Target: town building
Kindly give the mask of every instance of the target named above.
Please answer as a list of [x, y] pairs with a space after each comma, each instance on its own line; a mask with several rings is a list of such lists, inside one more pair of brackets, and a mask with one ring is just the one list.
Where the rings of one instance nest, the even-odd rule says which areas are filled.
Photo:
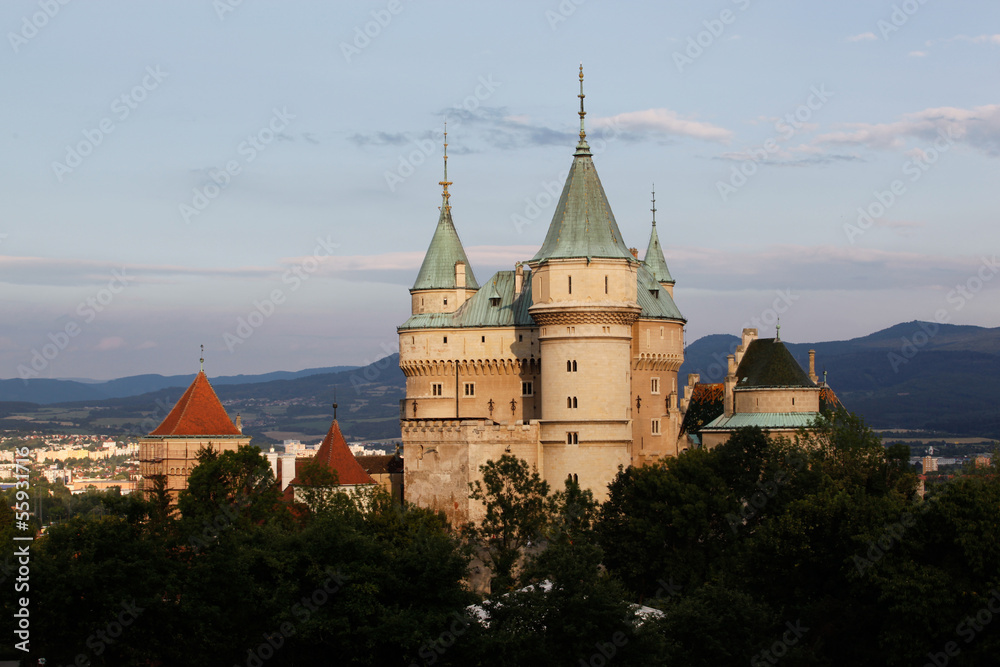
[[481, 506], [468, 499], [469, 483], [479, 478], [479, 466], [510, 453], [528, 462], [556, 489], [570, 476], [602, 500], [619, 467], [649, 463], [679, 454], [678, 370], [683, 360], [685, 319], [673, 301], [675, 282], [666, 265], [655, 222], [655, 198], [651, 233], [643, 260], [625, 243], [600, 180], [586, 138], [582, 67], [580, 73], [580, 133], [568, 176], [543, 243], [533, 257], [480, 283], [464, 250], [453, 219], [447, 172], [447, 133], [440, 213], [431, 242], [411, 290], [411, 316], [399, 328], [400, 366], [406, 377], [406, 397], [401, 406], [405, 490], [408, 501], [444, 512], [453, 525], [480, 518]]
[[193, 381], [161, 424], [147, 436], [139, 440], [139, 452], [141, 487], [148, 494], [158, 476], [166, 479], [166, 488], [175, 503], [180, 491], [187, 488], [187, 481], [191, 471], [198, 463], [197, 454], [203, 448], [219, 451], [235, 451], [241, 446], [249, 445], [250, 436], [243, 435], [239, 414], [235, 424], [230, 418], [210, 383], [202, 367]]

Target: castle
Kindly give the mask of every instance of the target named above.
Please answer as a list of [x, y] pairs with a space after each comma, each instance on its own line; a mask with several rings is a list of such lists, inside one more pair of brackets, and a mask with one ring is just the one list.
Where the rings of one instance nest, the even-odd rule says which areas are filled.
[[678, 371], [683, 360], [685, 320], [674, 302], [674, 285], [659, 242], [654, 217], [647, 250], [641, 262], [624, 241], [599, 178], [586, 137], [582, 66], [580, 72], [580, 131], [571, 166], [543, 244], [533, 258], [478, 283], [453, 222], [447, 176], [447, 134], [442, 199], [437, 226], [411, 291], [411, 316], [398, 329], [401, 368], [406, 377], [406, 398], [401, 405], [401, 426], [404, 445], [404, 481], [407, 501], [444, 511], [453, 525], [480, 518], [481, 507], [468, 499], [468, 483], [478, 478], [480, 465], [509, 453], [526, 461], [557, 490], [569, 475], [601, 501], [620, 466], [639, 465], [679, 454]]

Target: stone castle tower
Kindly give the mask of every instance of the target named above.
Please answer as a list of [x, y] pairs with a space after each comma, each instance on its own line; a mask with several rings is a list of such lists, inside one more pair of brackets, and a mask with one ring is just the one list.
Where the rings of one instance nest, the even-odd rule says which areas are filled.
[[525, 459], [557, 490], [569, 475], [602, 500], [619, 466], [639, 465], [680, 453], [677, 372], [683, 360], [683, 317], [673, 301], [674, 284], [661, 249], [654, 216], [648, 247], [643, 262], [625, 244], [594, 165], [584, 126], [583, 72], [580, 68], [580, 133], [570, 170], [543, 244], [533, 258], [478, 284], [452, 219], [445, 143], [445, 173], [439, 221], [412, 290], [412, 316], [399, 328], [400, 366], [408, 380], [401, 408], [406, 498], [422, 506], [443, 510], [454, 524], [478, 519], [479, 506], [468, 500], [468, 484], [479, 477], [479, 466], [506, 453]]

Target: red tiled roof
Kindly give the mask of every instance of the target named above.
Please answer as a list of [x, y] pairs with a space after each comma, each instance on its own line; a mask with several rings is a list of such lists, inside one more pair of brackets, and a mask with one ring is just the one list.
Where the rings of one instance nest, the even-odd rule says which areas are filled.
[[165, 419], [150, 435], [157, 436], [211, 436], [240, 435], [240, 431], [235, 426], [217, 396], [203, 371], [201, 371]]
[[[340, 486], [374, 484], [376, 483], [361, 466], [348, 447], [339, 427], [338, 421], [334, 420], [316, 455], [310, 460], [318, 462], [337, 473]], [[296, 485], [301, 484], [297, 475], [290, 485]], [[296, 459], [296, 469], [299, 470], [299, 461]]]

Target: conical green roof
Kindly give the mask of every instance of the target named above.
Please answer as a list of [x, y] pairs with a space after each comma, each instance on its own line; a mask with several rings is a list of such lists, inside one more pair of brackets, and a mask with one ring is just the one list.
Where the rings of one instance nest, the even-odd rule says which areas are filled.
[[654, 276], [657, 282], [664, 283], [675, 283], [668, 269], [658, 236], [657, 229], [654, 221], [649, 242], [643, 262], [646, 267]]
[[455, 264], [460, 261], [466, 265], [466, 287], [472, 289], [480, 289], [451, 217], [450, 208], [446, 198], [442, 206], [437, 226], [412, 289], [416, 290], [429, 289], [453, 289], [457, 287], [455, 277]]
[[581, 140], [545, 239], [540, 249], [531, 261], [539, 262], [555, 258], [617, 258], [634, 259], [624, 241], [597, 173], [587, 144]]

